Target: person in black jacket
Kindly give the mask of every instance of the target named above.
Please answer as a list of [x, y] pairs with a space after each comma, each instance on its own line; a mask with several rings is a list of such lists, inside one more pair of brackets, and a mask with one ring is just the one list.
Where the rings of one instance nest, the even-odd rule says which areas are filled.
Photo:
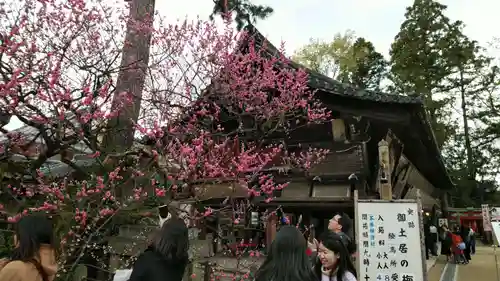
[[171, 218], [163, 224], [162, 228], [154, 237], [150, 247], [138, 257], [134, 265], [129, 281], [182, 281], [186, 266], [189, 261], [188, 249], [189, 247], [188, 230], [183, 220], [176, 218]]
[[470, 237], [471, 239], [470, 233], [470, 229], [469, 227], [465, 225], [461, 225], [460, 230], [460, 235], [462, 239], [466, 246], [465, 251], [464, 249], [464, 254], [467, 260], [470, 261], [471, 259], [471, 248]]
[[301, 232], [294, 226], [287, 225], [280, 228], [276, 235], [276, 237], [270, 246], [266, 258], [255, 274], [253, 280], [256, 281], [316, 281], [317, 279], [313, 271], [309, 260], [306, 254], [307, 243]]

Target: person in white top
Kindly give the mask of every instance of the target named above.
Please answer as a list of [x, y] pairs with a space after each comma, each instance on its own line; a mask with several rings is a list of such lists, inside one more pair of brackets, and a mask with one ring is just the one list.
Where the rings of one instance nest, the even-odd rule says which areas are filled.
[[476, 250], [476, 249], [475, 232], [470, 224], [469, 229], [470, 229], [469, 233], [469, 237], [471, 249], [471, 254], [474, 255]]
[[318, 251], [318, 258], [315, 263], [313, 269], [317, 277], [317, 281], [357, 281], [356, 276], [356, 271], [346, 246], [343, 242], [341, 237], [337, 234], [332, 232], [327, 232], [321, 236]]

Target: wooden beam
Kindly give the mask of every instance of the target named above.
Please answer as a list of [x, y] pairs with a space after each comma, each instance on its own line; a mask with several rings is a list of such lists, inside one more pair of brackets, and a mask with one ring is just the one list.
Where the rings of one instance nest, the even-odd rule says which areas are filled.
[[379, 165], [380, 169], [378, 177], [379, 191], [381, 199], [386, 200], [392, 200], [392, 195], [391, 172], [390, 167], [389, 148], [388, 143], [384, 138], [378, 143], [379, 157]]
[[362, 116], [369, 119], [373, 119], [402, 125], [406, 126], [411, 124], [411, 116], [408, 111], [401, 110], [400, 108], [392, 108], [388, 109], [389, 106], [379, 108], [377, 107], [368, 108], [350, 107], [345, 105], [337, 104], [326, 104], [325, 106], [330, 110], [340, 112], [351, 115], [356, 116]]

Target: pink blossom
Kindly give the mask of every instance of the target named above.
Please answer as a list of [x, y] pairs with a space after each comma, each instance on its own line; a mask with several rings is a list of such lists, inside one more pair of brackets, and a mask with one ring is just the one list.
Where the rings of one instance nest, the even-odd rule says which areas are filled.
[[166, 194], [166, 190], [162, 188], [155, 188], [155, 195], [159, 197], [164, 197]]
[[[60, 154], [67, 160], [79, 165], [74, 148], [89, 151], [82, 173], [67, 174], [67, 178], [54, 178], [38, 169], [34, 180], [24, 181], [25, 174], [20, 172], [12, 176], [22, 182], [7, 186], [9, 194], [23, 198], [20, 214], [8, 214], [10, 223], [25, 215], [35, 212], [58, 217], [63, 224], [65, 250], [83, 248], [86, 238], [113, 214], [145, 213], [144, 202], [167, 196], [167, 190], [152, 179], [159, 177], [169, 182], [168, 196], [199, 196], [204, 188], [224, 188], [225, 197], [228, 191], [246, 189], [249, 197], [258, 197], [269, 203], [288, 183], [276, 182], [276, 166], [306, 173], [330, 153], [325, 149], [305, 148], [290, 149], [281, 141], [272, 142], [267, 136], [292, 133], [298, 127], [330, 121], [330, 113], [315, 97], [308, 85], [309, 79], [306, 70], [289, 67], [290, 61], [283, 55], [269, 56], [265, 46], [255, 46], [253, 35], [235, 31], [228, 22], [225, 30], [210, 21], [182, 21], [171, 23], [159, 13], [154, 14], [154, 25], [149, 21], [138, 22], [128, 17], [128, 9], [102, 2], [97, 5], [91, 1], [22, 1], [17, 4], [16, 17], [12, 17], [10, 8], [0, 9], [0, 17], [6, 21], [3, 25], [2, 62], [10, 70], [0, 83], [0, 108], [44, 134], [37, 140], [14, 131], [7, 132], [8, 144], [2, 144], [2, 152], [14, 151], [32, 160], [49, 151], [55, 155], [43, 155], [51, 158]], [[139, 38], [151, 33], [150, 57], [147, 62], [137, 54], [120, 56], [123, 50], [133, 46], [133, 42], [121, 42], [127, 24]], [[124, 151], [107, 143], [107, 138], [122, 133], [115, 130], [116, 121], [130, 128], [132, 138], [141, 140]], [[131, 77], [142, 72], [148, 76], [144, 87], [134, 81], [124, 88], [120, 76]], [[239, 211], [247, 201], [227, 199], [220, 211]], [[194, 216], [198, 219], [217, 213], [218, 209], [208, 208]], [[128, 114], [131, 108], [139, 109], [139, 118]], [[244, 42], [249, 43], [244, 53], [236, 50]], [[242, 223], [235, 217], [234, 224]], [[133, 103], [140, 100], [139, 108]], [[120, 65], [119, 56], [125, 61]]]
[[209, 216], [213, 213], [213, 210], [211, 208], [207, 208], [203, 214], [204, 217]]
[[103, 217], [106, 216], [112, 215], [115, 211], [114, 210], [107, 208], [103, 208], [105, 209], [101, 209], [99, 212], [99, 215]]

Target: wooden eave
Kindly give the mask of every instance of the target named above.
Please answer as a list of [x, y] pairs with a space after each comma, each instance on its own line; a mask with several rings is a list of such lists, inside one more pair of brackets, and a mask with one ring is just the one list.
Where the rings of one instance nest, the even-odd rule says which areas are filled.
[[[422, 100], [418, 97], [390, 94], [360, 89], [337, 81], [294, 62], [290, 61], [290, 67], [297, 69], [305, 69], [309, 75], [309, 87], [317, 92], [316, 96], [330, 109], [360, 116], [364, 116], [373, 120], [382, 121], [390, 127], [405, 145], [405, 153], [420, 172], [437, 188], [443, 190], [451, 190], [454, 186], [446, 168], [426, 113]], [[240, 45], [239, 50], [244, 53], [248, 47], [248, 41], [253, 40], [256, 48], [265, 48], [265, 52], [270, 56], [279, 57], [284, 56], [252, 25], [247, 25], [246, 30], [250, 35], [248, 39]]]

